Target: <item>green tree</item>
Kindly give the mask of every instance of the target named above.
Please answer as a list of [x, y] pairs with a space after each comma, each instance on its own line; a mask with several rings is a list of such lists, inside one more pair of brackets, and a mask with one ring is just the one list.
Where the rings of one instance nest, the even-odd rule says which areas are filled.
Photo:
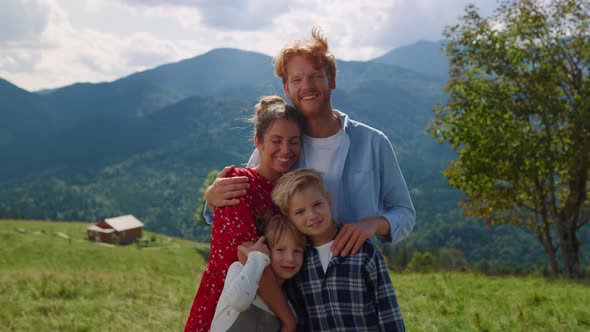
[[199, 190], [198, 208], [194, 216], [195, 223], [200, 224], [205, 224], [205, 221], [203, 217], [204, 207], [205, 209], [206, 200], [205, 195], [207, 187], [215, 181], [217, 174], [221, 171], [217, 170], [211, 170], [206, 177], [202, 183], [201, 187]]
[[461, 203], [465, 214], [484, 219], [489, 225], [502, 224], [518, 225], [533, 231], [547, 253], [553, 274], [559, 275], [558, 250], [561, 256], [561, 269], [565, 278], [572, 278], [578, 276], [580, 243], [576, 233], [588, 223], [590, 215], [589, 191], [590, 139], [590, 0], [562, 0], [546, 1], [522, 0], [518, 1], [502, 1], [493, 16], [482, 18], [473, 4], [467, 7], [460, 23], [446, 28], [445, 35], [449, 41], [445, 49], [450, 61], [450, 79], [446, 88], [449, 98], [446, 105], [439, 105], [434, 111], [436, 115], [429, 125], [429, 132], [441, 142], [449, 142], [459, 156], [444, 173], [451, 185], [463, 191], [467, 196]]
[[384, 244], [381, 248], [381, 252], [386, 260], [387, 264], [390, 269], [400, 271], [406, 268], [412, 256], [414, 249], [409, 247], [405, 242], [394, 244]]
[[439, 266], [437, 261], [435, 257], [429, 252], [414, 252], [411, 260], [407, 267], [408, 270], [412, 272], [426, 273], [427, 272], [434, 272], [438, 270]]
[[438, 261], [440, 266], [444, 269], [450, 271], [465, 271], [469, 265], [462, 251], [452, 248], [442, 248], [439, 252], [438, 257]]

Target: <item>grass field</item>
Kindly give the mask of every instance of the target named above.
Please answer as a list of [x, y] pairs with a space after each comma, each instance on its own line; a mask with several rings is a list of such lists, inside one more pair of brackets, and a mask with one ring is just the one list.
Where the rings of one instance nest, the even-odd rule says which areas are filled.
[[[138, 249], [135, 245], [118, 247], [102, 246], [86, 240], [85, 224], [77, 223], [2, 220], [0, 224], [0, 331], [182, 331], [189, 310], [205, 263], [207, 245], [149, 233], [143, 236], [156, 238], [155, 247]], [[580, 282], [550, 281], [533, 277], [488, 277], [470, 273], [402, 274], [392, 276], [408, 331], [590, 331], [590, 285]]]

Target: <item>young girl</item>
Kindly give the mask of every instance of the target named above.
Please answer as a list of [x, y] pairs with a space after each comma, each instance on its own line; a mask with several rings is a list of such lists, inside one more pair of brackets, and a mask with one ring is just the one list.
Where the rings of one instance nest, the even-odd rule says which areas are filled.
[[[185, 327], [185, 331], [208, 331], [215, 312], [216, 305], [222, 291], [227, 271], [230, 265], [237, 260], [237, 246], [245, 242], [256, 242], [258, 238], [254, 219], [275, 214], [277, 211], [272, 202], [271, 193], [275, 181], [292, 167], [299, 157], [301, 128], [303, 122], [299, 113], [278, 96], [262, 97], [255, 107], [256, 112], [253, 118], [255, 135], [254, 140], [261, 157], [261, 164], [256, 168], [235, 168], [230, 176], [246, 176], [249, 180], [250, 188], [247, 194], [241, 197], [238, 205], [223, 207], [215, 210], [211, 241], [209, 262], [204, 272]], [[294, 319], [286, 304], [286, 299], [282, 297], [276, 298], [278, 291], [274, 291], [275, 286], [266, 292], [271, 298], [263, 298], [282, 320], [294, 323]]]
[[303, 255], [306, 244], [306, 239], [284, 215], [274, 215], [266, 225], [265, 234], [270, 250], [263, 244], [264, 237], [262, 237], [251, 247], [239, 246], [239, 251], [248, 257], [245, 265], [235, 261], [229, 268], [226, 279], [224, 289], [219, 300], [211, 327], [211, 332], [235, 332], [251, 331], [256, 332], [279, 331], [281, 326], [279, 320], [256, 294], [262, 272], [269, 263], [276, 277], [278, 285], [282, 288], [284, 281], [293, 277], [301, 269], [303, 262]]

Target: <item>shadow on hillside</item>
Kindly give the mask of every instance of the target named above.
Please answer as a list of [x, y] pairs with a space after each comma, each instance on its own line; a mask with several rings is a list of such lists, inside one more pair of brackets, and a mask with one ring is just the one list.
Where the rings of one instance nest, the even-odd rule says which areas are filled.
[[196, 253], [202, 257], [205, 262], [207, 262], [209, 261], [209, 257], [210, 251], [208, 248], [204, 248], [196, 247], [194, 248], [196, 252]]

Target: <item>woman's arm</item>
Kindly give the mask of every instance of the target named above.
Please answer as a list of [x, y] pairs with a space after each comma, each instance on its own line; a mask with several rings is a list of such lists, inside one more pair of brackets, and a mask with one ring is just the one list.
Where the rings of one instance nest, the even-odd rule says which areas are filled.
[[[265, 267], [270, 263], [270, 258], [264, 253], [257, 251], [253, 251], [248, 254], [248, 258], [247, 262], [235, 277], [229, 275], [229, 270], [228, 273], [227, 278], [231, 278], [228, 285], [228, 280], [226, 279], [226, 287], [224, 291], [228, 297], [228, 304], [240, 312], [248, 308], [254, 299], [258, 288], [260, 279]], [[236, 262], [235, 264], [240, 264]]]
[[[282, 327], [281, 332], [288, 332], [295, 331], [296, 323], [296, 319], [291, 310], [287, 302], [287, 300], [279, 286], [273, 271], [268, 265], [264, 270], [260, 279], [258, 291], [258, 295], [264, 302], [282, 322]], [[239, 248], [238, 256], [240, 262], [245, 263], [246, 261], [245, 251], [240, 248], [252, 248], [252, 242], [244, 242]]]
[[275, 314], [282, 322], [282, 328], [280, 332], [295, 331], [296, 323], [296, 319], [287, 302], [287, 300], [282, 291], [270, 266], [267, 266], [264, 271], [260, 280], [260, 286], [258, 290], [258, 295], [263, 301]]
[[211, 326], [211, 332], [222, 331], [226, 331], [234, 322], [237, 317], [230, 315], [231, 312], [235, 313], [239, 313], [249, 308], [255, 297], [261, 275], [264, 269], [270, 262], [270, 258], [265, 253], [258, 251], [251, 251], [248, 256], [245, 266], [238, 262], [234, 262], [230, 267], [227, 274], [223, 292], [217, 305], [214, 317]]
[[255, 297], [259, 282], [264, 269], [270, 262], [269, 253], [268, 249], [264, 243], [264, 237], [260, 237], [255, 244], [248, 247], [238, 246], [238, 251], [247, 256], [247, 260], [244, 265], [240, 262], [233, 262], [228, 269], [222, 293], [216, 307], [215, 314], [211, 326], [211, 332], [225, 331], [233, 325], [238, 314], [250, 307]]

